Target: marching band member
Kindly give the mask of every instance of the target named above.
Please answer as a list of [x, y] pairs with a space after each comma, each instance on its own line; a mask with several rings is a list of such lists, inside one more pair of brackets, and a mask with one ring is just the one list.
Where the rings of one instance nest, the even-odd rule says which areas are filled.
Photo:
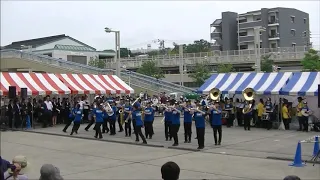
[[290, 128], [290, 117], [291, 119], [288, 109], [288, 105], [285, 101], [282, 108], [282, 118], [285, 128], [285, 130], [289, 130]]
[[169, 139], [170, 136], [170, 142], [172, 138], [171, 130], [172, 118], [172, 109], [168, 106], [170, 106], [170, 101], [168, 100], [166, 100], [166, 104], [167, 106], [164, 111], [164, 123], [165, 129], [164, 127], [165, 133], [165, 137], [167, 142]]
[[297, 131], [302, 131], [303, 129], [303, 116], [301, 112], [301, 111], [303, 107], [303, 102], [301, 101], [303, 101], [302, 97], [298, 97], [297, 113], [297, 115], [299, 123], [299, 130]]
[[265, 104], [265, 112], [268, 113], [269, 113], [270, 119], [270, 120], [263, 121], [265, 122], [265, 129], [266, 127], [268, 131], [269, 130], [272, 128], [272, 121], [271, 121], [273, 113], [273, 106], [271, 100], [271, 98], [268, 98]]
[[96, 121], [94, 129], [95, 129], [95, 136], [93, 137], [101, 139], [104, 137], [102, 137], [101, 126], [104, 122], [104, 111], [105, 113], [104, 107], [100, 104], [98, 107], [93, 110], [94, 118], [95, 116], [95, 121]]
[[90, 106], [89, 102], [88, 101], [87, 96], [85, 96], [83, 107], [83, 116], [84, 114], [83, 119], [84, 122], [88, 122], [89, 120]]
[[308, 132], [308, 124], [309, 114], [310, 110], [309, 109], [306, 101], [304, 102], [303, 103], [302, 111], [306, 111], [304, 112], [306, 113], [302, 114], [302, 117], [303, 121], [302, 119], [304, 129], [303, 130], [303, 131]]
[[73, 123], [73, 127], [70, 135], [73, 135], [74, 131], [77, 135], [78, 133], [78, 129], [79, 129], [82, 117], [82, 115], [83, 115], [81, 110], [80, 108], [80, 104], [77, 104], [75, 109], [73, 111], [74, 116]]
[[144, 125], [143, 122], [141, 118], [141, 107], [140, 109], [136, 103], [135, 105], [133, 105], [132, 119], [136, 120], [135, 121], [135, 125], [134, 129], [135, 127], [136, 142], [139, 142], [139, 135], [143, 141], [144, 144], [147, 144], [147, 142], [143, 134], [142, 133], [141, 129]]
[[60, 110], [58, 109], [58, 105], [57, 101], [55, 97], [53, 97], [52, 100], [53, 100], [52, 103], [52, 126], [56, 126], [57, 122], [57, 117], [59, 113]]
[[109, 116], [110, 124], [110, 135], [114, 135], [116, 134], [116, 130], [115, 126], [117, 118], [117, 113], [116, 115], [117, 109], [117, 108], [114, 101], [112, 101], [111, 106], [113, 113], [113, 115], [111, 116]]
[[256, 123], [257, 128], [258, 127], [261, 127], [262, 121], [262, 116], [264, 112], [264, 104], [263, 99], [260, 99], [258, 104], [257, 107], [257, 113], [258, 119]]
[[97, 106], [96, 103], [97, 102], [94, 102], [91, 107], [91, 109], [88, 115], [89, 124], [86, 126], [85, 131], [88, 131], [90, 127], [94, 124], [95, 121], [94, 116], [94, 111], [96, 108], [100, 108], [95, 106]]
[[178, 102], [175, 102], [175, 103], [172, 109], [172, 116], [171, 131], [170, 133], [174, 140], [174, 144], [171, 146], [177, 146], [179, 145], [178, 138], [178, 133], [180, 126], [180, 116], [181, 112], [179, 107], [178, 106]]
[[122, 132], [123, 131], [123, 127], [121, 123], [121, 116], [119, 112], [121, 110], [123, 110], [124, 104], [125, 104], [123, 99], [121, 98], [119, 102], [116, 104], [117, 108], [116, 114], [117, 112], [117, 118], [119, 129], [118, 133], [119, 132]]
[[131, 120], [132, 122], [131, 116], [132, 108], [130, 104], [130, 99], [127, 99], [125, 103], [124, 110], [125, 127], [125, 136], [127, 137], [131, 137]]
[[200, 102], [201, 105], [204, 106], [208, 104], [207, 99], [205, 96], [203, 96]]
[[[222, 135], [222, 110], [220, 106], [219, 101], [215, 101], [214, 106], [210, 107], [208, 111], [209, 114], [211, 114], [211, 124], [213, 131], [214, 138], [215, 144], [216, 145], [221, 145]], [[219, 140], [217, 137], [217, 131], [219, 135]]]
[[145, 137], [151, 139], [152, 139], [152, 136], [154, 132], [153, 133], [153, 128], [154, 114], [155, 110], [151, 107], [151, 103], [152, 103], [150, 100], [148, 103], [147, 101], [147, 106], [144, 110], [144, 115], [145, 113], [144, 119], [145, 133]]
[[204, 147], [205, 130], [205, 119], [206, 113], [204, 111], [204, 106], [198, 106], [197, 108], [199, 109], [195, 110], [194, 115], [195, 124], [197, 131], [196, 129], [197, 135], [198, 145], [198, 149], [203, 149]]
[[244, 119], [244, 129], [250, 131], [250, 121], [252, 117], [252, 107], [249, 101], [246, 101], [246, 103], [244, 107], [243, 117]]
[[66, 131], [73, 121], [74, 119], [74, 115], [73, 111], [74, 113], [74, 109], [73, 107], [71, 111], [69, 108], [68, 115], [68, 121], [67, 121], [65, 126], [63, 130], [62, 131], [66, 133], [68, 131]]
[[233, 126], [234, 117], [233, 110], [233, 106], [230, 100], [231, 99], [226, 98], [226, 102], [224, 106], [224, 110], [228, 112], [229, 115], [227, 119], [227, 127], [229, 127]]
[[181, 109], [184, 111], [184, 133], [185, 139], [184, 143], [191, 143], [192, 127], [192, 117], [193, 113], [191, 109], [192, 107], [191, 102], [190, 100], [186, 100], [186, 106]]

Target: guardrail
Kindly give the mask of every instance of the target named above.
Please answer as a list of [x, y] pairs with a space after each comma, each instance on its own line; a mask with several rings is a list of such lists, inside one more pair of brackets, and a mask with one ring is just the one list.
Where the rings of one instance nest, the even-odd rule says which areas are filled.
[[[256, 57], [254, 50], [241, 50], [239, 51], [217, 51], [197, 53], [185, 53], [183, 56], [183, 62], [184, 66], [192, 66], [197, 63], [200, 63], [206, 61], [212, 65], [216, 65], [221, 63], [240, 64], [250, 64], [255, 63]], [[126, 68], [139, 68], [143, 62], [148, 61], [154, 61], [160, 67], [175, 67], [180, 65], [181, 61], [179, 55], [176, 54], [172, 55], [157, 56], [147, 57], [143, 57], [125, 58], [121, 59], [121, 66], [126, 66]], [[277, 62], [295, 61], [299, 61], [303, 58], [305, 53], [311, 48], [308, 47], [291, 47], [287, 48], [261, 49], [260, 51], [261, 55], [270, 55], [270, 58]], [[110, 67], [115, 64], [114, 60], [108, 59]]]
[[[81, 72], [95, 74], [114, 74], [116, 70], [112, 69], [102, 69], [90, 66], [77, 63], [64, 60], [41, 55], [12, 49], [6, 50], [1, 50], [1, 58], [16, 58], [25, 59], [33, 61], [61, 67], [69, 69], [77, 70]], [[158, 89], [160, 88], [165, 91], [170, 92], [182, 92], [186, 93], [193, 92], [194, 89], [182, 86], [169, 82], [161, 80], [158, 80], [155, 78], [138, 73], [134, 72], [125, 72], [121, 71], [121, 76], [130, 76], [131, 81], [138, 83], [145, 82], [143, 83], [152, 85]]]

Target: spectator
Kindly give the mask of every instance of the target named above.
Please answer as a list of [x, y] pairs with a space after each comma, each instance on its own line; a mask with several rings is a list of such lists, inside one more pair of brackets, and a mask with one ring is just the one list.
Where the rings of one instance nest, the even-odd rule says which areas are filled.
[[298, 176], [290, 175], [291, 176], [287, 176], [283, 179], [286, 180], [301, 180]]
[[12, 163], [14, 164], [10, 165], [10, 169], [5, 172], [4, 175], [4, 179], [7, 180], [28, 180], [28, 178], [25, 174], [25, 173], [27, 169], [26, 169], [28, 165], [27, 158], [25, 156], [21, 156], [21, 155], [13, 158]]
[[39, 180], [63, 180], [63, 179], [60, 174], [60, 170], [58, 168], [51, 164], [45, 164], [41, 167], [40, 172], [40, 176]]
[[178, 180], [179, 178], [180, 173], [180, 169], [178, 165], [174, 162], [170, 162], [172, 161], [165, 163], [161, 168], [162, 179], [165, 180]]

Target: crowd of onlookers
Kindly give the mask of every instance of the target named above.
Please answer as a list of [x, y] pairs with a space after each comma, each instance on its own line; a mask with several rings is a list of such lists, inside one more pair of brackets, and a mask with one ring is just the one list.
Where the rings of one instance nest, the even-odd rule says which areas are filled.
[[[12, 162], [10, 162], [0, 157], [0, 180], [28, 180], [27, 169], [29, 168], [27, 158], [24, 156], [20, 155], [13, 158]], [[39, 180], [62, 180], [65, 179], [61, 176], [59, 168], [51, 164], [44, 164], [40, 169]], [[180, 175], [180, 167], [174, 162], [170, 161], [162, 165], [161, 170], [161, 175], [163, 180], [178, 180]], [[300, 180], [300, 178], [296, 176], [288, 176], [283, 179], [286, 180]]]

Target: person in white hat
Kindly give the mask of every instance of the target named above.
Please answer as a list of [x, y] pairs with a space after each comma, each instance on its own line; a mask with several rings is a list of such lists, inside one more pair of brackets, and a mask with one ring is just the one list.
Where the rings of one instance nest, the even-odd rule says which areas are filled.
[[28, 162], [26, 157], [21, 155], [17, 156], [15, 156], [12, 161], [12, 164], [9, 170], [4, 173], [4, 180], [28, 180], [28, 178], [26, 175], [27, 168], [29, 163]]

